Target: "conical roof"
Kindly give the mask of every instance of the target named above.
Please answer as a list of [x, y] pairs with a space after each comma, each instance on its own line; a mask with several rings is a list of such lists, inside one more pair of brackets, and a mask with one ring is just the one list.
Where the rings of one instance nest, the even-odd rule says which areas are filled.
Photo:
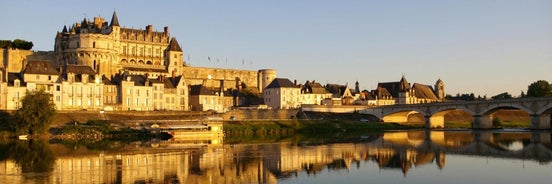
[[119, 23], [118, 18], [115, 11], [114, 10], [113, 14], [110, 24], [111, 28], [113, 26], [120, 26]]
[[169, 44], [169, 51], [177, 51], [182, 52], [182, 50], [180, 46], [175, 37], [172, 37]]

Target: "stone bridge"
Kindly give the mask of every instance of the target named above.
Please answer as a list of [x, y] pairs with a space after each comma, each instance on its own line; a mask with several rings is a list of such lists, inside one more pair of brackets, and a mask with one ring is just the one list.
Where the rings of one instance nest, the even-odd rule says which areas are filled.
[[[546, 131], [519, 132], [511, 133], [513, 137], [501, 137], [495, 136], [503, 133], [508, 135], [508, 132], [476, 131], [472, 132], [457, 132], [431, 131], [427, 130], [425, 131], [414, 131], [392, 132], [384, 133], [380, 139], [372, 141], [381, 145], [378, 147], [389, 147], [395, 150], [402, 150], [413, 149], [419, 152], [433, 152], [437, 153], [442, 152], [449, 154], [472, 155], [487, 156], [503, 158], [532, 159], [547, 162], [552, 160], [552, 151], [551, 136], [550, 132]], [[527, 141], [523, 146], [512, 150], [507, 148], [499, 143], [504, 141], [507, 142], [512, 140]]]
[[543, 97], [541, 98], [525, 98], [502, 100], [474, 101], [442, 102], [438, 103], [416, 104], [405, 104], [382, 106], [332, 106], [310, 105], [303, 105], [301, 110], [309, 112], [319, 112], [348, 113], [357, 112], [361, 114], [368, 114], [376, 117], [385, 122], [408, 122], [408, 117], [413, 114], [422, 114], [425, 118], [425, 128], [444, 128], [444, 116], [451, 111], [460, 110], [472, 115], [473, 119], [472, 128], [484, 129], [493, 127], [493, 115], [497, 110], [512, 109], [517, 109], [528, 113], [531, 119], [531, 124], [529, 128], [534, 129], [551, 129], [552, 97]]

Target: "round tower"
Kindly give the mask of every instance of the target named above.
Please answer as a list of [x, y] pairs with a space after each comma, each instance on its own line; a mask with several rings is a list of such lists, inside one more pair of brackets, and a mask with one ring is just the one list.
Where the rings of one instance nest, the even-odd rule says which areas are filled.
[[274, 69], [262, 69], [258, 71], [258, 88], [260, 93], [262, 93], [264, 88], [270, 84], [276, 77], [276, 70]]
[[444, 87], [445, 89], [444, 82], [440, 79], [438, 79], [435, 84], [434, 89], [435, 87], [435, 93], [437, 97], [439, 100], [443, 100], [445, 96], [445, 91]]

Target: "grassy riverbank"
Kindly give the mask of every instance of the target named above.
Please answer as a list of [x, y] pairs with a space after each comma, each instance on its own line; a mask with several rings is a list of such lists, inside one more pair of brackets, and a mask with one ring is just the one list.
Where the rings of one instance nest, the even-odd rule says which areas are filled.
[[140, 140], [146, 138], [150, 138], [153, 136], [148, 132], [122, 127], [114, 127], [110, 125], [104, 121], [98, 120], [91, 120], [83, 124], [79, 123], [75, 123], [74, 125], [67, 125], [59, 129], [53, 130], [50, 132], [54, 134], [52, 137], [53, 139], [74, 140], [80, 140], [97, 141], [105, 139], [130, 140], [128, 141]]
[[269, 140], [267, 141], [274, 140], [274, 141], [287, 138], [293, 135], [299, 135], [305, 137], [331, 137], [337, 134], [349, 136], [356, 136], [367, 133], [376, 133], [388, 130], [410, 129], [423, 128], [418, 126], [409, 126], [390, 123], [364, 122], [348, 120], [280, 120], [278, 121], [233, 121], [225, 122], [224, 126], [225, 138], [225, 142], [238, 142], [241, 140]]

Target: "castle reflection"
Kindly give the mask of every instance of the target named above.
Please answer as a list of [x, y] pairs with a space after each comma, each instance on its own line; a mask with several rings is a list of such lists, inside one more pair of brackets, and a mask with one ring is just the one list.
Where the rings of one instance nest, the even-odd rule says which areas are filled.
[[[47, 148], [52, 150], [41, 152], [49, 153], [54, 152], [55, 160], [51, 165], [52, 169], [48, 171], [41, 170], [37, 171], [25, 170], [25, 163], [10, 156], [0, 157], [0, 180], [9, 183], [26, 183], [30, 182], [41, 183], [277, 183], [279, 179], [297, 176], [301, 171], [313, 176], [325, 169], [330, 170], [349, 170], [363, 163], [367, 163], [382, 169], [400, 170], [406, 176], [410, 170], [425, 165], [436, 165], [438, 169], [446, 169], [446, 154], [476, 155], [514, 159], [532, 160], [545, 164], [552, 160], [551, 132], [536, 133], [486, 132], [401, 131], [368, 136], [342, 142], [336, 140], [331, 143], [283, 142], [264, 144], [215, 144], [208, 142], [187, 143], [155, 142], [145, 144], [127, 145], [118, 149], [106, 151], [95, 151], [82, 148], [68, 148], [60, 144], [53, 144], [39, 149]], [[2, 148], [10, 145], [3, 143]]]

